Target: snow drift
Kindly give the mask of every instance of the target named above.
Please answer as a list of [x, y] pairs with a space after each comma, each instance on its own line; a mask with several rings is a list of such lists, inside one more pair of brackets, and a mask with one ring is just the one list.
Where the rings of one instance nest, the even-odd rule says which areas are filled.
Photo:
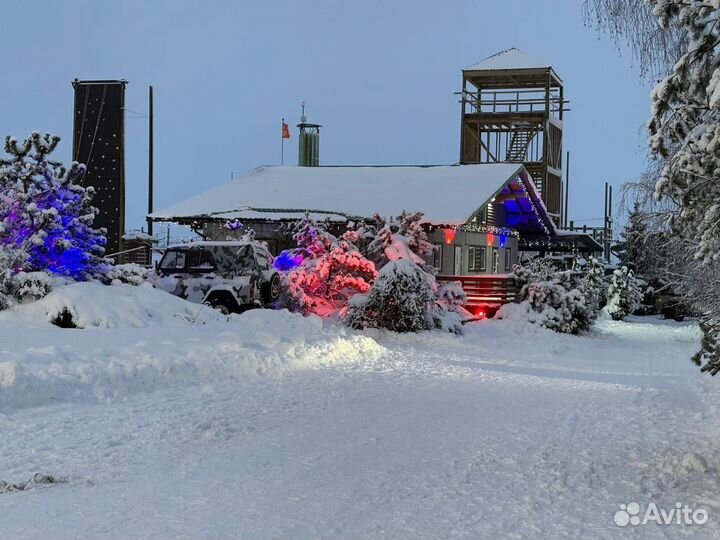
[[[81, 283], [59, 288], [38, 302], [20, 306], [0, 314], [0, 408], [33, 406], [58, 401], [118, 399], [133, 393], [151, 391], [174, 385], [190, 386], [257, 376], [280, 376], [293, 370], [322, 368], [333, 364], [372, 360], [385, 350], [369, 337], [354, 335], [341, 327], [326, 326], [318, 316], [305, 317], [285, 311], [254, 310], [227, 318], [199, 305], [189, 303], [152, 287], [107, 286], [91, 283]], [[62, 329], [48, 322], [64, 310], [70, 311], [81, 329]], [[14, 335], [23, 333], [22, 345], [15, 345]]]
[[77, 328], [97, 327], [102, 328], [139, 328], [154, 325], [161, 325], [172, 319], [180, 319], [189, 322], [200, 322], [217, 321], [223, 319], [217, 312], [204, 306], [190, 303], [146, 284], [137, 287], [126, 285], [107, 286], [96, 282], [84, 282], [71, 284], [59, 287], [37, 302], [18, 306], [8, 311], [0, 313], [0, 320], [20, 320], [33, 324], [44, 321], [53, 322], [64, 313], [68, 313]]

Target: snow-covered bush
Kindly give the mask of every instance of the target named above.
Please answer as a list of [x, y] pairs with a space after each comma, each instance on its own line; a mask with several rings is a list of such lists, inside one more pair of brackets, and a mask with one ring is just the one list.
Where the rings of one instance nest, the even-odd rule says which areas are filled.
[[137, 286], [147, 281], [150, 271], [149, 269], [140, 265], [133, 263], [114, 265], [110, 267], [105, 276], [106, 280], [113, 284], [127, 284]]
[[350, 231], [338, 239], [306, 217], [295, 236], [299, 248], [293, 252], [299, 264], [284, 275], [284, 304], [293, 309], [306, 314], [312, 313], [324, 316], [337, 314], [342, 316], [347, 308], [348, 302], [354, 295], [367, 293], [378, 274], [373, 263], [361, 255], [359, 251], [352, 243], [353, 235]]
[[48, 158], [61, 139], [55, 135], [34, 133], [22, 143], [11, 137], [6, 138], [5, 151], [10, 155], [9, 159], [0, 159], [0, 245], [18, 249], [26, 255], [22, 267], [14, 270], [35, 271], [44, 271], [78, 280], [84, 280], [105, 272], [107, 262], [103, 257], [106, 240], [102, 231], [93, 228], [93, 221], [97, 211], [91, 204], [94, 188], [80, 186], [80, 181], [85, 173], [85, 166], [75, 162], [68, 168]]
[[446, 282], [438, 284], [433, 278], [435, 297], [435, 308], [433, 314], [433, 318], [436, 328], [447, 332], [458, 333], [462, 333], [462, 323], [466, 320], [470, 319], [474, 316], [463, 307], [467, 300], [467, 296], [460, 282]]
[[538, 257], [522, 264], [517, 264], [513, 265], [511, 276], [514, 282], [516, 290], [516, 299], [521, 301], [527, 298], [527, 288], [530, 283], [551, 280], [557, 272], [554, 260], [547, 258]]
[[533, 264], [527, 266], [517, 265], [513, 266], [513, 275], [519, 289], [516, 295], [516, 304], [502, 306], [496, 316], [500, 318], [513, 319], [522, 319], [558, 332], [575, 334], [589, 329], [594, 317], [593, 310], [589, 305], [583, 291], [576, 286], [572, 271], [555, 271], [550, 261], [536, 260]]
[[387, 263], [381, 269], [376, 280], [368, 294], [355, 296], [350, 304], [345, 323], [354, 328], [383, 328], [398, 332], [413, 332], [435, 328], [433, 316], [435, 301], [433, 287], [426, 274], [420, 267], [410, 260], [398, 259]]
[[14, 303], [14, 299], [12, 295], [12, 285], [13, 277], [24, 268], [27, 258], [27, 254], [23, 251], [13, 246], [0, 244], [0, 311], [8, 308]]
[[614, 320], [621, 320], [636, 310], [642, 301], [643, 295], [641, 288], [641, 282], [634, 276], [634, 272], [625, 265], [614, 271], [612, 276], [611, 281], [607, 294], [607, 304], [603, 309]]
[[52, 282], [53, 278], [46, 272], [41, 272], [20, 272], [12, 277], [11, 284], [11, 291], [14, 298], [21, 303], [25, 303], [43, 298], [52, 291]]
[[461, 307], [467, 302], [467, 296], [460, 282], [456, 281], [452, 282], [445, 282], [438, 285], [436, 291], [436, 297], [439, 303], [449, 307]]

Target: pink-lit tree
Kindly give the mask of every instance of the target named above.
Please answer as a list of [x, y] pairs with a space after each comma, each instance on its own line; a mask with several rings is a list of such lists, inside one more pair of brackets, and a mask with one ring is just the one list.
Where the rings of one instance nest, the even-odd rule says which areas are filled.
[[348, 231], [338, 239], [306, 217], [294, 237], [298, 245], [294, 255], [297, 265], [285, 274], [286, 303], [291, 307], [306, 314], [313, 313], [324, 317], [336, 314], [340, 316], [344, 315], [350, 298], [357, 294], [367, 293], [377, 276], [375, 265], [361, 254], [352, 242], [356, 237], [356, 231]]

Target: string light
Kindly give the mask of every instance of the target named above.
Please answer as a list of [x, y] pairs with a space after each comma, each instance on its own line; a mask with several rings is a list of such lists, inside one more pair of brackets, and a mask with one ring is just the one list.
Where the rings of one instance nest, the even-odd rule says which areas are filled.
[[519, 238], [520, 235], [518, 231], [507, 227], [469, 223], [468, 224], [444, 226], [431, 225], [428, 232], [432, 232], [438, 229], [467, 232], [473, 232], [486, 234], [490, 234], [498, 236], [509, 236]]

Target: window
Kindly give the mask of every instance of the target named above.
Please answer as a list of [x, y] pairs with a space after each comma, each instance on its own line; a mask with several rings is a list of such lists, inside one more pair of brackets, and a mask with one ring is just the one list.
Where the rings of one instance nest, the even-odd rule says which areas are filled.
[[210, 251], [194, 249], [188, 253], [188, 266], [190, 271], [195, 272], [212, 272], [215, 268], [214, 259]]
[[505, 271], [508, 272], [511, 270], [512, 264], [512, 252], [511, 248], [505, 248]]
[[499, 270], [499, 248], [495, 247], [493, 248], [492, 249], [492, 272], [493, 274], [497, 274]]
[[481, 272], [486, 271], [486, 247], [482, 246], [469, 246], [468, 251], [468, 271]]
[[433, 244], [434, 248], [433, 257], [433, 265], [436, 270], [441, 271], [442, 269], [443, 244], [439, 243], [435, 243], [437, 244]]
[[185, 251], [174, 250], [166, 252], [163, 258], [160, 265], [161, 270], [176, 271], [185, 269], [186, 255]]

